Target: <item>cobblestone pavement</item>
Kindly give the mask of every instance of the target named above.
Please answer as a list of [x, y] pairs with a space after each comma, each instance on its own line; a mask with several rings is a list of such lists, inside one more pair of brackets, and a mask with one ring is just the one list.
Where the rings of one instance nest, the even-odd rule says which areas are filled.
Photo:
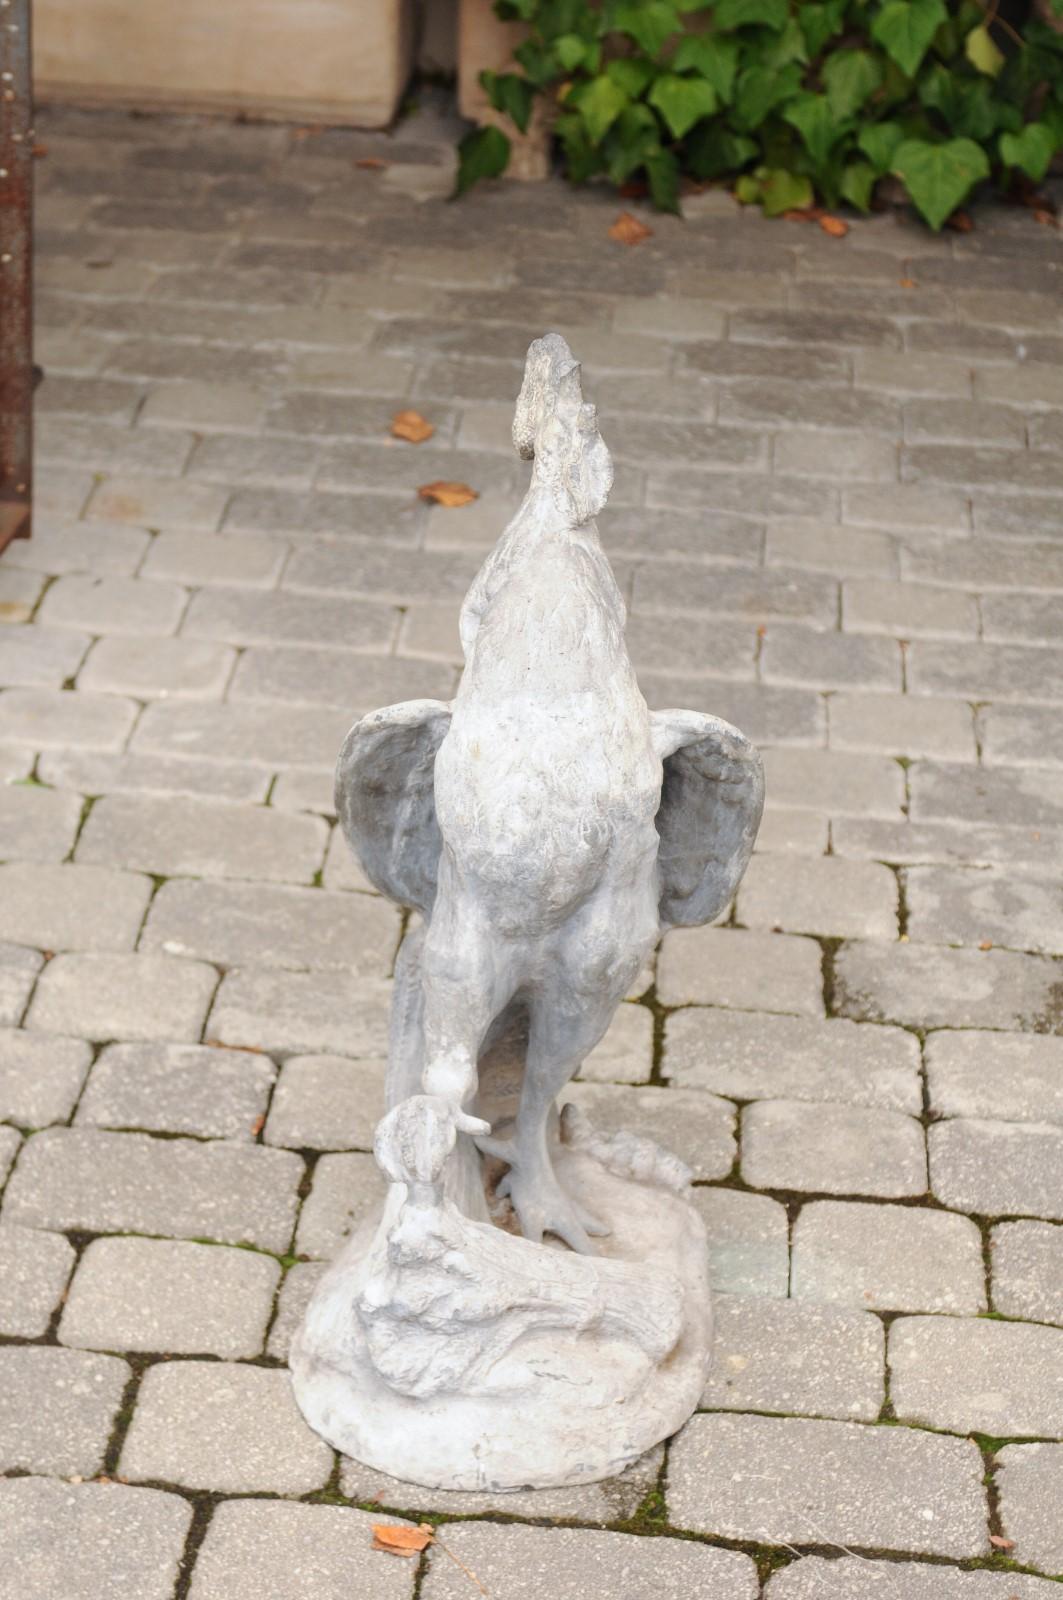
[[[1059, 234], [1021, 212], [986, 208], [971, 234], [936, 237], [892, 214], [854, 225], [846, 239], [738, 213], [710, 194], [633, 250], [606, 237], [618, 202], [563, 187], [497, 187], [450, 206], [446, 122], [431, 107], [392, 138], [101, 114], [46, 116], [40, 174], [40, 515], [35, 539], [0, 560], [0, 1117], [0, 1167], [10, 1170], [0, 1215], [0, 1593], [4, 1600], [332, 1600], [465, 1600], [480, 1588], [495, 1600], [663, 1597], [668, 1600], [1046, 1600], [1063, 1568], [1063, 915], [1058, 882], [1063, 836], [1063, 259]], [[504, 1497], [433, 1495], [340, 1460], [300, 1421], [283, 1364], [288, 1338], [325, 1259], [378, 1191], [369, 1138], [380, 1101], [388, 982], [400, 921], [362, 880], [333, 831], [330, 767], [353, 713], [405, 697], [448, 694], [457, 673], [457, 601], [522, 488], [507, 436], [525, 345], [550, 326], [570, 335], [618, 466], [602, 536], [630, 598], [632, 651], [653, 704], [705, 707], [734, 720], [765, 747], [770, 799], [761, 844], [726, 926], [671, 934], [576, 1091], [600, 1115], [657, 1131], [695, 1165], [718, 1295], [719, 1355], [699, 1413], [677, 1439], [611, 1485]], [[422, 1566], [370, 1551], [369, 1511], [445, 1521]], [[413, 491], [432, 479], [467, 480], [482, 497], [461, 511], [427, 507]], [[420, 447], [387, 437], [397, 407], [417, 406], [438, 430]]]

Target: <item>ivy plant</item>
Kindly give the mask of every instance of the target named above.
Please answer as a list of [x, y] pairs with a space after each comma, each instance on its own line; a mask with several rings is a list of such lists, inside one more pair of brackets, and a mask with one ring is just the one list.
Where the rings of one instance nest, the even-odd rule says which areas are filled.
[[[1035, 13], [1019, 30], [998, 18], [993, 0], [658, 0], [494, 0], [499, 17], [525, 24], [525, 37], [515, 51], [516, 71], [480, 75], [492, 106], [523, 133], [543, 102], [566, 172], [575, 183], [602, 177], [618, 186], [643, 183], [658, 208], [678, 211], [682, 179], [729, 181], [741, 201], [760, 204], [770, 216], [819, 202], [870, 210], [878, 183], [888, 175], [900, 180], [918, 211], [937, 230], [981, 180], [1040, 182], [1063, 141], [1063, 35]], [[506, 170], [511, 142], [500, 126], [475, 129], [460, 145], [458, 192]], [[1063, 0], [1047, 0], [1054, 14], [1063, 17]]]

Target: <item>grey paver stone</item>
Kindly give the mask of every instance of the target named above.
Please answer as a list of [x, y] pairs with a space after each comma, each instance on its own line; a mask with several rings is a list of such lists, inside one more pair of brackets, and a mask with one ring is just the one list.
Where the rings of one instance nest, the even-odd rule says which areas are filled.
[[978, 613], [972, 596], [915, 584], [895, 582], [877, 578], [857, 578], [844, 583], [842, 593], [843, 625], [847, 631], [884, 633], [906, 639], [923, 635], [973, 638], [978, 632]]
[[[289, 587], [275, 592], [219, 587], [201, 589], [192, 601], [182, 629], [184, 636], [217, 640], [230, 645], [267, 645], [284, 644], [329, 645], [350, 652], [367, 651], [385, 655], [395, 632], [398, 618], [390, 605], [361, 602], [331, 592], [333, 584], [322, 585], [324, 593], [296, 593], [300, 569], [295, 567], [298, 552], [289, 567]], [[360, 592], [374, 594], [375, 586], [368, 580], [369, 587]]]
[[36, 750], [58, 747], [118, 751], [124, 747], [139, 709], [135, 701], [111, 695], [101, 696], [78, 690], [11, 688], [0, 695], [0, 741], [27, 745]]
[[321, 866], [329, 832], [322, 818], [274, 811], [266, 807], [244, 807], [184, 797], [110, 795], [97, 801], [81, 834], [76, 853], [78, 861], [132, 867], [160, 875], [189, 875], [216, 878], [250, 878], [278, 882], [309, 883]]
[[46, 950], [128, 951], [134, 946], [153, 889], [148, 876], [98, 866], [12, 862], [0, 868], [0, 936]]
[[[333, 827], [323, 873], [323, 883], [326, 888], [362, 893], [377, 893], [346, 841], [339, 827]], [[330, 797], [334, 786], [334, 778], [329, 773], [328, 782]], [[334, 802], [330, 800], [330, 815], [334, 810]], [[271, 803], [277, 804], [275, 795]], [[317, 775], [306, 775], [315, 779]]]
[[[133, 741], [134, 752], [218, 761], [220, 755], [228, 762], [244, 762], [273, 770], [282, 767], [317, 767], [330, 772], [351, 721], [350, 713], [335, 708], [269, 705], [164, 702], [147, 706]], [[0, 737], [5, 737], [2, 718], [0, 714]]]
[[986, 1310], [985, 1279], [980, 1231], [970, 1219], [944, 1211], [903, 1206], [844, 1201], [817, 1201], [804, 1205], [793, 1227], [791, 1293], [796, 1299], [888, 1311], [974, 1313]]
[[70, 851], [81, 818], [82, 801], [80, 796], [33, 785], [12, 784], [0, 787], [0, 850], [8, 861], [60, 862]]
[[925, 761], [917, 763], [909, 773], [912, 794], [911, 815], [916, 822], [951, 820], [965, 823], [1037, 828], [1063, 825], [1063, 801], [1060, 797], [1058, 774], [1030, 767], [997, 765], [975, 768], [944, 761]]
[[122, 1477], [148, 1479], [230, 1494], [264, 1491], [282, 1495], [301, 1495], [324, 1487], [333, 1469], [333, 1451], [309, 1429], [297, 1409], [288, 1372], [239, 1364], [190, 1360], [153, 1366], [142, 1379], [133, 1420], [123, 1446], [119, 1470]]
[[22, 1136], [15, 1128], [0, 1126], [0, 1185], [5, 1181], [23, 1142]]
[[[181, 478], [116, 476], [106, 477], [94, 490], [85, 514], [88, 518], [112, 522], [126, 522], [148, 527], [187, 528], [211, 531], [218, 527], [226, 504], [227, 492], [222, 488]], [[167, 352], [167, 360], [173, 361], [173, 353]]]
[[122, 754], [68, 751], [45, 752], [38, 760], [38, 774], [46, 781], [75, 788], [87, 794], [148, 793], [206, 796], [251, 804], [265, 800], [270, 778], [263, 768], [240, 763], [135, 752]]
[[291, 1152], [183, 1139], [157, 1139], [141, 1133], [115, 1133], [84, 1129], [55, 1129], [35, 1135], [29, 1142], [5, 1195], [3, 1220], [52, 1230], [81, 1229], [93, 1232], [140, 1232], [170, 1238], [206, 1238], [233, 1245], [246, 1241], [279, 1254], [288, 1248], [295, 1216], [298, 1187], [304, 1171], [302, 1160]]
[[787, 1296], [789, 1273], [788, 1221], [784, 1207], [771, 1198], [742, 1191], [698, 1185], [691, 1190], [691, 1198], [706, 1227], [710, 1283], [714, 1292], [777, 1298]]
[[1023, 1445], [1010, 1445], [997, 1452], [995, 1478], [1000, 1498], [1001, 1525], [1006, 1536], [1014, 1541], [1013, 1559], [1036, 1567], [1049, 1574], [1063, 1575], [1063, 1523], [1058, 1512], [1063, 1500], [1063, 1444], [1034, 1443]]
[[289, 1058], [282, 1068], [272, 1098], [263, 1137], [266, 1144], [302, 1149], [372, 1151], [376, 1125], [385, 1111], [384, 1087], [385, 1061], [356, 1061], [333, 1055], [310, 1055]]
[[970, 706], [960, 701], [903, 695], [847, 693], [832, 694], [829, 710], [829, 740], [831, 751], [874, 751], [911, 758], [924, 756], [974, 762], [976, 755], [974, 719]]
[[873, 1562], [857, 1557], [803, 1557], [771, 1577], [765, 1591], [766, 1600], [1055, 1600], [1049, 1584], [1037, 1578], [1016, 1573], [996, 1573], [982, 1570], [968, 1571], [936, 1564], [900, 1562]]
[[980, 1318], [921, 1316], [902, 1318], [892, 1324], [889, 1335], [891, 1397], [898, 1418], [954, 1432], [979, 1432], [994, 1435], [1063, 1437], [1063, 1330], [1028, 1324]]
[[66, 680], [74, 676], [91, 643], [89, 634], [34, 624], [30, 626], [3, 626], [0, 630], [0, 680], [6, 689], [59, 691]]
[[533, 1518], [564, 1518], [590, 1522], [617, 1522], [631, 1517], [658, 1483], [664, 1450], [660, 1445], [638, 1459], [616, 1477], [589, 1484], [557, 1489], [522, 1489], [514, 1491], [492, 1492], [430, 1490], [416, 1484], [399, 1481], [341, 1455], [340, 1480], [342, 1492], [358, 1502], [377, 1500], [381, 1505], [472, 1515], [490, 1512]]
[[643, 1083], [649, 1078], [653, 1063], [654, 1018], [652, 1012], [645, 1006], [626, 1004], [620, 1006], [604, 1037], [584, 1060], [579, 1070], [579, 1078], [586, 1082], [617, 1083]]
[[58, 578], [48, 591], [38, 614], [45, 625], [80, 628], [92, 634], [171, 635], [176, 631], [187, 601], [187, 591], [179, 585], [160, 582], [149, 585], [128, 577], [69, 574]]
[[232, 1360], [261, 1355], [281, 1268], [274, 1259], [258, 1252], [180, 1241], [128, 1237], [93, 1239], [83, 1254], [64, 1307], [58, 1333], [61, 1344], [82, 1348], [179, 1354], [209, 1354]]
[[897, 543], [893, 535], [873, 530], [860, 530], [829, 524], [776, 520], [768, 526], [765, 554], [766, 566], [808, 567], [835, 575], [874, 573], [889, 577], [898, 571]]
[[1007, 1034], [989, 1031], [947, 1030], [930, 1034], [925, 1045], [930, 1110], [938, 1116], [1058, 1123], [1063, 1124], [1063, 1039], [1037, 1034]]
[[232, 384], [210, 384], [192, 380], [158, 387], [149, 394], [137, 417], [138, 425], [155, 422], [166, 424], [182, 423], [199, 430], [214, 429], [256, 429], [263, 419], [268, 401], [265, 393], [248, 385]]
[[45, 1037], [7, 1029], [0, 1031], [0, 1118], [26, 1128], [39, 1128], [51, 1123], [65, 1121], [73, 1110], [91, 1061], [91, 1047], [82, 1040], [59, 1037]]
[[904, 772], [896, 762], [882, 755], [803, 749], [772, 748], [764, 752], [766, 787], [775, 804], [845, 816], [872, 817], [899, 820], [905, 799]]
[[[505, 1595], [507, 1600], [530, 1600], [546, 1591], [555, 1600], [582, 1600], [589, 1594], [616, 1592], [619, 1581], [625, 1600], [687, 1600], [692, 1594], [711, 1594], [714, 1600], [755, 1600], [757, 1588], [756, 1570], [750, 1556], [671, 1538], [648, 1541], [629, 1534], [577, 1529], [553, 1529], [470, 1522], [447, 1525], [443, 1540], [466, 1569], [473, 1571], [489, 1594]], [[442, 1550], [433, 1552], [422, 1591], [426, 1600], [465, 1600], [470, 1579]]]
[[746, 1100], [763, 1098], [836, 1102], [919, 1113], [922, 1107], [917, 1040], [901, 1029], [865, 1026], [842, 1019], [818, 1019], [735, 1012], [693, 1007], [671, 1013], [666, 1020], [662, 1075], [680, 1087], [704, 1089]]
[[33, 1339], [45, 1334], [73, 1267], [75, 1259], [74, 1251], [65, 1239], [22, 1227], [0, 1224], [0, 1333], [9, 1336]]
[[755, 1011], [769, 1005], [774, 1010], [814, 1016], [823, 1016], [821, 950], [815, 942], [761, 931], [711, 928], [671, 930], [665, 937], [658, 963], [658, 997], [665, 1006], [700, 1004]]
[[44, 960], [39, 951], [0, 941], [0, 1026], [15, 1027], [21, 1020]]
[[[35, 517], [32, 542], [20, 548], [9, 548], [4, 559], [50, 574], [74, 571], [130, 575], [138, 566], [150, 541], [149, 532], [121, 524], [87, 523], [39, 511]], [[57, 476], [53, 466], [49, 478]]]
[[1045, 958], [996, 950], [967, 950], [902, 943], [891, 944], [843, 943], [835, 958], [835, 998], [839, 1013], [860, 1020], [898, 1023], [927, 1028], [946, 1027], [1063, 1032], [1063, 1014], [1056, 966]]
[[775, 625], [765, 631], [760, 660], [760, 673], [764, 682], [803, 685], [818, 689], [861, 689], [880, 692], [900, 691], [902, 684], [902, 660], [899, 647], [894, 640], [875, 636]]
[[0, 1463], [5, 1471], [20, 1469], [33, 1473], [92, 1476], [99, 1470], [130, 1372], [128, 1364], [114, 1357], [41, 1346], [10, 1346], [0, 1349]]
[[611, 1133], [627, 1130], [647, 1138], [681, 1158], [698, 1181], [724, 1177], [731, 1171], [737, 1151], [735, 1132], [736, 1109], [731, 1102], [697, 1090], [571, 1082], [562, 1092], [559, 1103], [571, 1102], [582, 1110], [595, 1128]]
[[837, 856], [818, 859], [780, 855], [755, 857], [750, 863], [738, 891], [736, 914], [739, 921], [753, 928], [785, 929], [806, 934], [875, 939], [894, 939], [897, 934], [897, 884], [893, 872], [878, 863], [845, 860]]
[[78, 687], [94, 691], [128, 694], [142, 700], [171, 697], [182, 699], [221, 699], [236, 659], [236, 650], [210, 643], [184, 639], [127, 637], [101, 639], [94, 645], [78, 675]]
[[1022, 877], [1009, 870], [969, 870], [930, 866], [909, 868], [906, 874], [909, 913], [908, 932], [910, 940], [955, 945], [977, 946], [988, 940], [997, 945], [1046, 954], [1063, 954], [1063, 910], [1052, 885]]
[[272, 539], [162, 532], [153, 541], [140, 569], [141, 577], [153, 579], [167, 579], [195, 587], [217, 584], [270, 589], [276, 584], [290, 548], [286, 543]]
[[276, 1313], [270, 1328], [266, 1353], [274, 1359], [287, 1362], [292, 1339], [301, 1324], [311, 1297], [329, 1263], [322, 1262], [297, 1262], [287, 1270], [277, 1298]]
[[772, 1412], [869, 1421], [877, 1418], [885, 1395], [884, 1375], [885, 1345], [881, 1322], [863, 1311], [812, 1305], [789, 1299], [719, 1295], [714, 1298], [714, 1362], [701, 1402], [703, 1409]]
[[39, 1478], [24, 1478], [0, 1484], [0, 1567], [8, 1594], [21, 1600], [98, 1600], [106, 1594], [136, 1596], [138, 1600], [171, 1600], [193, 1508], [177, 1495], [112, 1483], [71, 1484]]
[[965, 1557], [988, 1552], [982, 1459], [974, 1443], [898, 1428], [792, 1418], [714, 1415], [694, 1417], [676, 1438], [670, 1456], [666, 1496], [672, 1521], [678, 1527], [735, 1538], [772, 1543], [828, 1544]]
[[207, 964], [155, 955], [70, 953], [56, 956], [42, 974], [25, 1024], [32, 1030], [79, 1035], [98, 1041], [113, 1039], [198, 1039], [218, 979], [215, 970]]
[[140, 1129], [250, 1142], [262, 1123], [276, 1074], [270, 1059], [250, 1052], [215, 1049], [199, 1045], [146, 1042], [107, 1045], [96, 1061], [77, 1110], [76, 1124], [115, 1129]]
[[[359, 976], [384, 978], [390, 972], [399, 941], [400, 921], [398, 910], [376, 895], [331, 893], [321, 888], [301, 888], [267, 884], [172, 880], [161, 887], [154, 901], [141, 940], [141, 949], [160, 949], [167, 954], [199, 958], [227, 966], [261, 965], [297, 968], [344, 968]], [[325, 827], [322, 818], [294, 818]]]
[[928, 1183], [923, 1129], [915, 1119], [895, 1111], [782, 1100], [758, 1101], [744, 1110], [742, 1120], [742, 1175], [754, 1187], [840, 1194], [867, 1194], [890, 1197], [924, 1194]]
[[267, 1050], [281, 1055], [333, 1052], [359, 1059], [378, 1059], [386, 1055], [390, 985], [379, 979], [359, 979], [336, 973], [288, 973], [265, 967], [237, 968], [224, 977], [208, 1022], [207, 1037], [227, 1044]]
[[197, 1557], [189, 1600], [286, 1600], [289, 1596], [313, 1594], [319, 1600], [406, 1600], [412, 1596], [417, 1564], [372, 1549], [372, 1514], [345, 1507], [244, 1499], [226, 1502], [217, 1508]]
[[1032, 1221], [1016, 1221], [999, 1224], [991, 1231], [990, 1241], [993, 1308], [1004, 1315], [1063, 1326], [1063, 1227]]
[[359, 1227], [370, 1213], [383, 1204], [386, 1191], [385, 1181], [370, 1154], [345, 1152], [320, 1156], [314, 1168], [311, 1192], [303, 1203], [296, 1235], [295, 1249], [299, 1255], [320, 1260], [331, 1260], [345, 1238]]
[[959, 1118], [936, 1124], [928, 1130], [931, 1191], [947, 1206], [992, 1217], [1025, 1214], [1063, 1222], [1063, 1128], [1045, 1123], [1013, 1123]]
[[[1059, 767], [1063, 757], [1057, 705], [1001, 705], [986, 708], [983, 714], [983, 760], [990, 765], [1017, 763], [1040, 767]], [[1052, 597], [1058, 611], [1058, 596]]]

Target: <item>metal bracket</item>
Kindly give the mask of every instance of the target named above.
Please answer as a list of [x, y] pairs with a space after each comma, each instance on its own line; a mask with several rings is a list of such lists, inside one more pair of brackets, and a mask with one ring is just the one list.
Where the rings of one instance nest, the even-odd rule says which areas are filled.
[[32, 357], [32, 172], [34, 137], [32, 122], [30, 0], [0, 0], [0, 551], [14, 538], [31, 536], [33, 362]]

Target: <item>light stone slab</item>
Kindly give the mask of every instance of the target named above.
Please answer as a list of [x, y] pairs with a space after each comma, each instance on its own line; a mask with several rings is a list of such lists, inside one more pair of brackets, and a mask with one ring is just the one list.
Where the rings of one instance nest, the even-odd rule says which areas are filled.
[[677, 1157], [690, 1169], [696, 1182], [724, 1177], [731, 1171], [738, 1151], [735, 1135], [736, 1110], [731, 1102], [693, 1090], [583, 1083], [572, 1083], [563, 1091], [562, 1100], [573, 1104], [586, 1113], [595, 1129], [613, 1135], [626, 1128], [635, 1129]]
[[931, 1111], [939, 1117], [961, 1117], [1016, 1122], [1063, 1123], [1063, 1038], [1034, 1034], [1014, 1034], [969, 1030], [930, 1033], [926, 1043], [926, 1065]]
[[803, 1206], [793, 1227], [791, 1294], [801, 1300], [887, 1311], [977, 1313], [987, 1309], [981, 1233], [971, 1219], [937, 1209], [847, 1201], [813, 1201]]
[[898, 1028], [865, 1026], [840, 1018], [819, 1019], [738, 1012], [689, 1007], [666, 1017], [662, 1074], [678, 1086], [704, 1089], [745, 1100], [761, 1098], [836, 1102], [915, 1113], [922, 1111], [918, 1044], [912, 1035]]
[[1063, 1222], [1063, 1128], [1045, 1123], [1018, 1124], [970, 1119], [957, 1119], [932, 1125], [927, 1132], [931, 1190], [946, 1206], [991, 1217], [1006, 1217], [1018, 1213]]
[[99, 1600], [108, 1595], [134, 1597], [138, 1600], [170, 1600], [178, 1576], [186, 1537], [192, 1518], [192, 1507], [177, 1495], [111, 1483], [68, 1483], [29, 1477], [0, 1483], [0, 1571], [12, 1600]]
[[268, 1051], [274, 1055], [336, 1053], [358, 1059], [379, 1059], [386, 1054], [390, 984], [378, 979], [357, 979], [344, 974], [290, 973], [261, 966], [231, 970], [223, 979], [207, 1024], [207, 1038], [228, 1045]]
[[0, 856], [9, 861], [59, 862], [70, 852], [80, 820], [83, 802], [80, 795], [47, 788], [37, 784], [16, 783], [0, 786]]
[[296, 1237], [295, 1249], [299, 1255], [320, 1260], [331, 1260], [345, 1239], [380, 1205], [385, 1193], [385, 1182], [371, 1154], [340, 1153], [321, 1155], [314, 1168], [311, 1191], [302, 1206]]
[[822, 1017], [822, 958], [819, 946], [812, 940], [754, 931], [710, 927], [672, 930], [664, 939], [658, 963], [658, 998], [664, 1006], [707, 1005], [754, 1011], [770, 1006], [772, 1010]]
[[141, 1383], [133, 1419], [122, 1449], [118, 1473], [124, 1478], [161, 1481], [189, 1488], [231, 1494], [263, 1492], [296, 1496], [323, 1489], [333, 1470], [333, 1451], [312, 1433], [298, 1413], [287, 1372], [232, 1363], [190, 1360], [151, 1366]]
[[973, 869], [927, 866], [906, 869], [906, 894], [909, 910], [908, 933], [911, 940], [953, 945], [979, 946], [984, 940], [1008, 948], [1048, 954], [1063, 954], [1063, 908], [1052, 884], [1025, 879], [1012, 870]]
[[769, 1578], [764, 1600], [1055, 1600], [1055, 1587], [1036, 1577], [1011, 1572], [967, 1571], [939, 1564], [875, 1561], [843, 1556], [838, 1558], [806, 1557], [795, 1561]]
[[928, 1185], [923, 1127], [913, 1118], [897, 1112], [845, 1106], [777, 1100], [754, 1102], [742, 1114], [742, 1175], [753, 1187], [837, 1194], [869, 1194], [888, 1198], [924, 1194]]
[[185, 1355], [208, 1354], [230, 1360], [249, 1359], [261, 1354], [281, 1268], [273, 1258], [257, 1252], [188, 1242], [126, 1237], [91, 1240], [82, 1257], [63, 1310], [57, 1337], [63, 1345], [81, 1348]]
[[666, 1497], [673, 1526], [735, 1539], [771, 1544], [810, 1544], [964, 1557], [987, 1554], [989, 1550], [982, 1459], [974, 1442], [934, 1436], [920, 1431], [845, 1422], [721, 1415], [693, 1417], [674, 1442], [670, 1452]]
[[747, 927], [835, 937], [892, 940], [897, 936], [898, 887], [895, 875], [882, 864], [847, 860], [838, 856], [815, 858], [791, 856], [763, 857], [754, 857], [739, 887], [736, 904], [736, 919]]
[[[548, 1593], [552, 1600], [586, 1600], [587, 1596], [615, 1593], [618, 1580], [623, 1583], [624, 1600], [689, 1600], [692, 1595], [712, 1596], [712, 1600], [757, 1600], [757, 1576], [753, 1561], [748, 1555], [671, 1538], [641, 1539], [628, 1534], [576, 1529], [551, 1529], [468, 1522], [447, 1525], [443, 1538], [465, 1569], [472, 1571], [489, 1594], [505, 1595], [506, 1600], [534, 1600]], [[428, 1574], [421, 1591], [425, 1600], [469, 1600], [469, 1577], [440, 1549], [431, 1554]]]
[[50, 951], [128, 951], [134, 947], [153, 888], [150, 879], [144, 875], [101, 867], [64, 864], [13, 863], [0, 868], [0, 932], [5, 938]]
[[249, 1052], [213, 1049], [204, 1046], [147, 1042], [107, 1045], [97, 1059], [77, 1109], [75, 1124], [114, 1129], [139, 1129], [250, 1142], [262, 1125], [276, 1073], [269, 1058]]
[[97, 641], [77, 675], [78, 688], [107, 693], [124, 693], [142, 700], [168, 698], [202, 700], [222, 699], [237, 658], [235, 649], [202, 641], [173, 638], [108, 637]]
[[881, 1322], [863, 1310], [843, 1310], [787, 1299], [717, 1295], [715, 1299], [714, 1364], [701, 1400], [701, 1409], [766, 1412], [868, 1421], [877, 1419], [885, 1396], [884, 1370], [885, 1342]]
[[23, 1142], [21, 1134], [14, 1128], [0, 1126], [0, 1185], [5, 1181]]
[[273, 811], [266, 807], [244, 807], [196, 798], [110, 795], [96, 802], [79, 839], [75, 857], [79, 862], [132, 867], [157, 875], [309, 883], [322, 865], [329, 830], [321, 818]]
[[75, 1262], [75, 1254], [67, 1239], [0, 1222], [0, 1335], [30, 1339], [40, 1338], [46, 1332]]
[[585, 1058], [580, 1068], [579, 1077], [583, 1082], [640, 1084], [648, 1081], [653, 1064], [654, 1016], [648, 1007], [632, 1004], [621, 1004], [603, 1039]]
[[50, 1475], [94, 1475], [101, 1467], [111, 1431], [131, 1370], [127, 1363], [111, 1356], [40, 1346], [11, 1346], [0, 1348], [0, 1471], [20, 1470]]
[[385, 1109], [384, 1088], [385, 1063], [381, 1061], [352, 1061], [337, 1055], [290, 1057], [283, 1066], [272, 1097], [263, 1136], [265, 1144], [301, 1149], [372, 1151], [375, 1129]]
[[215, 969], [205, 964], [157, 955], [67, 953], [55, 956], [41, 976], [25, 1023], [28, 1029], [50, 1033], [81, 1035], [97, 1042], [118, 1038], [129, 1040], [197, 1040], [218, 981]]
[[412, 1600], [418, 1567], [416, 1560], [405, 1560], [373, 1548], [372, 1522], [400, 1520], [346, 1507], [288, 1503], [274, 1500], [242, 1499], [227, 1501], [216, 1508], [196, 1561], [188, 1600], [295, 1600], [295, 1596], [316, 1600]]
[[1063, 1226], [1029, 1221], [1003, 1222], [991, 1230], [990, 1241], [993, 1309], [1004, 1315], [1063, 1326]]
[[154, 1138], [144, 1134], [53, 1128], [31, 1138], [5, 1193], [3, 1220], [56, 1231], [75, 1229], [96, 1232], [137, 1232], [171, 1238], [209, 1239], [230, 1244], [247, 1242], [279, 1254], [289, 1248], [304, 1165], [294, 1153], [226, 1143]]
[[79, 1039], [38, 1035], [12, 1029], [0, 1031], [0, 1119], [30, 1129], [67, 1121], [76, 1103], [92, 1059], [91, 1046]]
[[275, 1314], [270, 1328], [266, 1354], [276, 1360], [287, 1362], [292, 1341], [305, 1315], [310, 1299], [326, 1268], [326, 1262], [297, 1262], [287, 1270], [277, 1298]]
[[1059, 1515], [1063, 1501], [1063, 1444], [1033, 1443], [1022, 1445], [1010, 1445], [996, 1452], [995, 1480], [1000, 1498], [1001, 1525], [1006, 1536], [1015, 1542], [1013, 1559], [1056, 1576], [1063, 1576], [1063, 1518]]
[[964, 950], [912, 944], [843, 943], [835, 959], [835, 996], [838, 1013], [859, 1021], [892, 1022], [926, 1029], [960, 1027], [1046, 1032], [1063, 1031], [1063, 1015], [1059, 1008], [1057, 965], [1046, 958], [1000, 950]]
[[39, 952], [14, 944], [0, 942], [0, 1027], [17, 1027], [21, 1021], [38, 975], [44, 963], [44, 958]]
[[891, 1326], [889, 1338], [892, 1401], [898, 1418], [930, 1427], [965, 1433], [976, 1431], [991, 1435], [1063, 1437], [1063, 1330], [1034, 1325], [979, 1318], [913, 1317], [900, 1319]]
[[788, 1224], [784, 1206], [769, 1197], [726, 1188], [695, 1186], [690, 1195], [706, 1227], [710, 1285], [715, 1292], [754, 1296], [784, 1297], [788, 1294], [789, 1263]]

